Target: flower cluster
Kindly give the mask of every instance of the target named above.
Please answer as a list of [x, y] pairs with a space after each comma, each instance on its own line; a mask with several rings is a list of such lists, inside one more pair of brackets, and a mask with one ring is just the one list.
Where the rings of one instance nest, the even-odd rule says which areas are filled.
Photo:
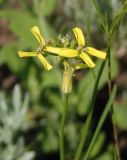
[[[51, 45], [48, 44], [41, 34], [39, 29], [37, 26], [33, 26], [31, 30], [34, 36], [35, 36], [39, 43], [40, 44], [38, 49], [35, 51], [31, 52], [27, 52], [19, 51], [18, 54], [21, 57], [37, 57], [43, 65], [46, 70], [51, 70], [53, 67], [47, 60], [45, 57], [45, 52], [48, 52], [50, 56], [51, 55], [54, 55], [53, 54], [57, 56], [64, 57], [61, 59], [65, 59], [63, 60], [64, 70], [63, 83], [65, 83], [65, 78], [67, 83], [68, 80], [68, 86], [69, 84], [70, 86], [66, 87], [63, 85], [65, 92], [66, 93], [71, 91], [71, 82], [72, 76], [74, 71], [78, 69], [86, 68], [87, 67], [91, 68], [95, 67], [95, 64], [89, 56], [90, 55], [94, 56], [101, 59], [105, 59], [106, 57], [106, 53], [102, 51], [100, 51], [94, 48], [90, 47], [86, 47], [85, 39], [84, 35], [82, 31], [79, 27], [76, 27], [72, 29], [74, 33], [76, 40], [77, 45], [73, 48], [59, 47], [55, 47]], [[73, 63], [71, 62], [71, 60], [72, 58], [75, 63]], [[68, 79], [67, 77], [68, 77], [70, 78]], [[66, 75], [70, 75], [68, 76]], [[67, 89], [68, 88], [70, 89]]]

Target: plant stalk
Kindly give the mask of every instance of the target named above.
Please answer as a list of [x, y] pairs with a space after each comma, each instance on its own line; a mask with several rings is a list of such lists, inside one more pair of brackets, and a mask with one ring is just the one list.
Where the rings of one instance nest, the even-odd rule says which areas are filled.
[[66, 119], [68, 111], [68, 94], [65, 94], [65, 104], [63, 110], [61, 121], [60, 130], [59, 140], [60, 142], [59, 141], [60, 145], [60, 160], [65, 160], [65, 156], [64, 145], [64, 131]]

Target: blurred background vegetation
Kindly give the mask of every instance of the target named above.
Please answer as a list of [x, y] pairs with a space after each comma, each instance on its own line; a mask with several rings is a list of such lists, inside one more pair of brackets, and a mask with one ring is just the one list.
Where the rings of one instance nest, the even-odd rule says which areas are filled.
[[[71, 27], [80, 26], [84, 31], [88, 43], [98, 49], [106, 50], [105, 37], [99, 24], [99, 18], [98, 18], [92, 1], [84, 0], [0, 0], [0, 160], [39, 160], [43, 159], [48, 160], [52, 160], [59, 159], [59, 147], [58, 138], [59, 122], [63, 104], [63, 102], [60, 88], [61, 84], [61, 71], [58, 65], [50, 72], [46, 72], [41, 65], [36, 59], [29, 58], [23, 60], [18, 57], [17, 52], [19, 50], [27, 51], [36, 49], [38, 44], [30, 31], [31, 27], [35, 25], [38, 25], [44, 37], [49, 37], [56, 38], [61, 34], [69, 33], [72, 37]], [[118, 89], [117, 96], [115, 102], [115, 113], [118, 130], [121, 155], [123, 160], [127, 160], [127, 121], [126, 117], [127, 113], [127, 34], [126, 30], [127, 26], [127, 16], [125, 16], [118, 32], [113, 39], [112, 48], [112, 81], [117, 83]], [[90, 70], [85, 70], [76, 72], [74, 79], [73, 91], [70, 97], [70, 105], [67, 125], [65, 129], [66, 141], [66, 151], [68, 160], [72, 160], [76, 148], [79, 141], [79, 132], [87, 116], [88, 105], [91, 100], [94, 82], [93, 72]], [[91, 154], [91, 160], [113, 160], [113, 135], [111, 122], [109, 116], [105, 123]], [[107, 73], [107, 65], [106, 65], [102, 76], [97, 97], [93, 119], [93, 124], [89, 133], [88, 142], [91, 137], [108, 98]], [[98, 0], [99, 5], [103, 13], [107, 12], [109, 22], [123, 4], [123, 0]], [[99, 60], [94, 71], [97, 75], [101, 63]], [[49, 59], [53, 64], [57, 64], [57, 57], [56, 59]], [[87, 145], [85, 143], [84, 150]]]

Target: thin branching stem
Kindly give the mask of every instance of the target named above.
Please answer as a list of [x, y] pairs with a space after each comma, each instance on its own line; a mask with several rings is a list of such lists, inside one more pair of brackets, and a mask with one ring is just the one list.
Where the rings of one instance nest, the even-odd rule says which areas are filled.
[[[118, 133], [117, 128], [114, 122], [115, 117], [114, 114], [113, 108], [113, 104], [112, 103], [111, 111], [111, 115], [113, 130], [115, 144], [116, 158], [117, 160], [121, 160], [120, 151], [119, 146]], [[111, 75], [111, 51], [110, 42], [109, 40], [108, 47], [108, 52], [107, 50], [108, 54], [108, 84], [109, 96], [110, 98], [112, 88]]]

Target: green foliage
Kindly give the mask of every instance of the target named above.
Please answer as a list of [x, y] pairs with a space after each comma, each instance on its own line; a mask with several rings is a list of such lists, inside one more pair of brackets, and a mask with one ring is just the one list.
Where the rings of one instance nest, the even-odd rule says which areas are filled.
[[53, 12], [55, 7], [56, 1], [57, 0], [34, 0], [34, 3], [36, 8], [36, 12], [38, 12], [44, 16], [50, 16]]
[[113, 145], [112, 144], [108, 146], [107, 151], [106, 151], [103, 153], [97, 158], [94, 160], [110, 160], [114, 159], [113, 152], [114, 152], [113, 149]]
[[120, 105], [117, 103], [115, 103], [114, 106], [114, 111], [115, 115], [114, 113], [116, 125], [117, 124], [121, 129], [126, 130], [127, 130], [126, 116], [127, 114], [127, 105], [125, 104]]
[[25, 62], [21, 62], [17, 54], [16, 56], [15, 53], [17, 51], [17, 47], [15, 43], [11, 43], [7, 45], [1, 49], [1, 54], [0, 52], [1, 56], [1, 60], [0, 63], [3, 64], [7, 63], [6, 64], [10, 69], [11, 70], [15, 73], [17, 73], [23, 70], [24, 70], [25, 66], [27, 66], [24, 64], [26, 64]]
[[[34, 42], [32, 37], [33, 37], [31, 33], [30, 32], [30, 28], [35, 25], [39, 25], [38, 21], [37, 21], [36, 17], [32, 16], [28, 11], [25, 11], [23, 12], [19, 10], [20, 11], [9, 9], [4, 9], [0, 11], [0, 17], [2, 18], [6, 18], [10, 23], [9, 27], [11, 30], [17, 37], [18, 39], [19, 37], [21, 38], [16, 40], [19, 41], [20, 48], [22, 49], [23, 46], [23, 48], [30, 47], [32, 49], [36, 48], [35, 47], [35, 42]], [[21, 26], [23, 27], [20, 27]]]

